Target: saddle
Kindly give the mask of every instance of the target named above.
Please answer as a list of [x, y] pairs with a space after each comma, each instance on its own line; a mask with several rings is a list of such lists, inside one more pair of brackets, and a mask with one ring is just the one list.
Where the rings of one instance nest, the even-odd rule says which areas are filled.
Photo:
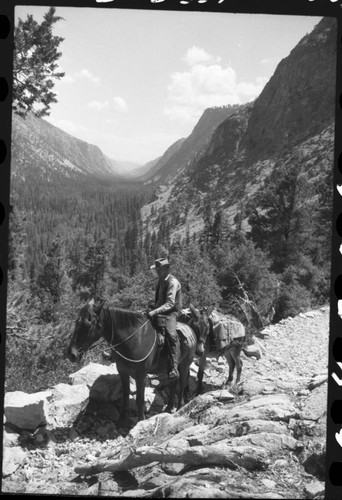
[[[176, 326], [176, 330], [179, 337], [180, 341], [184, 344], [189, 348], [191, 348], [197, 345], [197, 340], [196, 336], [191, 328], [187, 325], [183, 323], [177, 322]], [[153, 318], [153, 326], [157, 332], [158, 338], [158, 346], [161, 347], [164, 345], [165, 339], [165, 329], [168, 317], [169, 316], [158, 314]]]

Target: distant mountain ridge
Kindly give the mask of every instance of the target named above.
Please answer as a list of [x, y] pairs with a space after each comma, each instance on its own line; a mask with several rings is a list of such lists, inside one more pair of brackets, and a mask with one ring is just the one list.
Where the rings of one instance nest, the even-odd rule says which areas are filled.
[[151, 170], [146, 173], [141, 179], [145, 181], [154, 181], [160, 184], [171, 181], [192, 163], [199, 159], [210, 142], [213, 133], [219, 125], [240, 107], [238, 104], [231, 106], [225, 106], [206, 109], [200, 118], [189, 137], [184, 139], [180, 139], [169, 148]]
[[[54, 170], [56, 174], [58, 170], [66, 176], [79, 174], [82, 175], [89, 175], [119, 177], [119, 174], [114, 170], [110, 161], [104, 155], [98, 146], [90, 144], [74, 137], [51, 124], [45, 120], [36, 118], [32, 115], [28, 115], [26, 119], [13, 115], [12, 129], [13, 131], [13, 148], [23, 147], [24, 142], [32, 157], [36, 156], [38, 160], [46, 158], [45, 173]], [[16, 164], [15, 160], [12, 168], [15, 174]], [[36, 162], [30, 161], [33, 167]]]
[[131, 176], [131, 175], [135, 176], [137, 172], [141, 172], [139, 171], [144, 168], [144, 166], [135, 162], [129, 161], [118, 160], [114, 160], [105, 155], [104, 155], [107, 160], [112, 167], [114, 172], [119, 175], [124, 176]]

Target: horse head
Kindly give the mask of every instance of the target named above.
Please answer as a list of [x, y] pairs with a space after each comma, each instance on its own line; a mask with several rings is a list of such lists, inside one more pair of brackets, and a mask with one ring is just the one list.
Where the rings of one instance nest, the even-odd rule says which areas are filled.
[[89, 349], [92, 344], [101, 337], [102, 329], [102, 317], [101, 313], [104, 305], [104, 301], [100, 304], [96, 306], [94, 299], [93, 299], [86, 304], [86, 305], [82, 307], [76, 320], [74, 332], [68, 347], [67, 354], [68, 359], [72, 362], [79, 362], [82, 358], [83, 354]]
[[189, 325], [194, 331], [197, 337], [197, 344], [196, 353], [199, 357], [204, 353], [205, 349], [205, 345], [210, 329], [210, 324], [209, 317], [213, 310], [214, 306], [210, 306], [209, 308], [204, 307], [200, 309], [196, 309], [192, 304], [190, 304], [191, 318]]

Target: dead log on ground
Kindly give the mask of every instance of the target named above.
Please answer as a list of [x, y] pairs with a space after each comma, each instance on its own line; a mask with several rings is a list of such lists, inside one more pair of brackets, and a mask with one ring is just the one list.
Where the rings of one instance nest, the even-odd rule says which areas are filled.
[[233, 447], [222, 443], [213, 445], [190, 447], [186, 440], [180, 440], [161, 446], [144, 446], [136, 449], [130, 448], [124, 456], [120, 455], [117, 459], [100, 461], [89, 466], [81, 466], [75, 467], [75, 472], [84, 475], [93, 475], [101, 472], [110, 471], [124, 471], [143, 466], [154, 462], [191, 464], [192, 466], [203, 465], [217, 465], [226, 467], [235, 470], [240, 467], [250, 470], [265, 470], [268, 466], [267, 453], [263, 448], [252, 446], [238, 446]]

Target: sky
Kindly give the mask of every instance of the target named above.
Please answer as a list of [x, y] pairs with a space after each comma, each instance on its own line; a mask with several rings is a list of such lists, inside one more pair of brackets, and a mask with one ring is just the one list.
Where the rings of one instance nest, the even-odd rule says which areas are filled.
[[[71, 7], [57, 7], [56, 14], [64, 18], [54, 25], [53, 33], [64, 38], [60, 46], [62, 54], [59, 60], [60, 67], [67, 75], [56, 83], [54, 89], [58, 102], [52, 105], [48, 121], [71, 135], [98, 146], [106, 156], [116, 160], [143, 164], [160, 156], [178, 139], [189, 136], [204, 110], [209, 107], [251, 102], [258, 96], [280, 62], [319, 21], [321, 17], [303, 16], [167, 11], [148, 11], [133, 9], [111, 9]], [[26, 19], [28, 13], [40, 23], [49, 7], [17, 6], [15, 10], [16, 18]]]

